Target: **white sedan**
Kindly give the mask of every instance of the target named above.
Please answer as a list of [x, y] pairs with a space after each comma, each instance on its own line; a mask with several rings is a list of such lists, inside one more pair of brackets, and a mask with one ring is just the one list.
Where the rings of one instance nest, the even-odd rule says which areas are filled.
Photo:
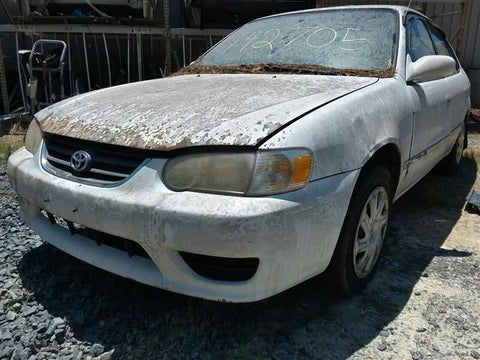
[[385, 238], [393, 202], [436, 166], [448, 174], [456, 171], [465, 143], [465, 120], [470, 107], [470, 82], [442, 31], [423, 15], [405, 7], [385, 6], [357, 6], [320, 9], [276, 15], [256, 20], [236, 30], [176, 76], [98, 90], [62, 101], [38, 112], [28, 130], [25, 146], [9, 157], [8, 173], [12, 186], [21, 197], [22, 213], [26, 223], [48, 242], [71, 255], [106, 270], [143, 283], [176, 292], [218, 301], [245, 302], [266, 298], [327, 270], [331, 284], [339, 293], [349, 295], [361, 291], [374, 274]]

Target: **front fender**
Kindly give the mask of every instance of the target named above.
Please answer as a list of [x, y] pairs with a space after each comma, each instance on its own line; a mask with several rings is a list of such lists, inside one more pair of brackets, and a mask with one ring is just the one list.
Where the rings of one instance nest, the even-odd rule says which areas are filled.
[[394, 144], [399, 150], [402, 163], [408, 156], [410, 147], [413, 116], [411, 103], [407, 93], [405, 81], [397, 76], [393, 78], [381, 79], [375, 84], [364, 88], [330, 103], [307, 115], [293, 123], [262, 144], [261, 149], [297, 147], [308, 147], [314, 152], [314, 163], [311, 180], [314, 180], [361, 168], [376, 151], [386, 144]]

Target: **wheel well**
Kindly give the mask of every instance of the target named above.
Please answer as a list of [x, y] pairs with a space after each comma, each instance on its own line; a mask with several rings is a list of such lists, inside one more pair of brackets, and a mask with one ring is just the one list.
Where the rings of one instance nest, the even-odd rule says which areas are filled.
[[366, 169], [376, 164], [380, 164], [386, 166], [389, 171], [391, 175], [392, 181], [391, 188], [393, 197], [397, 188], [398, 183], [400, 174], [401, 164], [401, 160], [399, 151], [396, 145], [392, 144], [387, 144], [382, 147], [376, 151], [363, 167], [362, 172]]

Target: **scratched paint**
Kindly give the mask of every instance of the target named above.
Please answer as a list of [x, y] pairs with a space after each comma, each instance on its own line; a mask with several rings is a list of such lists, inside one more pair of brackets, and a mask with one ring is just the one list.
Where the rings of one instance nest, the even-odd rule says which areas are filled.
[[244, 145], [253, 146], [280, 127], [310, 110], [345, 94], [375, 82], [377, 78], [302, 75], [232, 74], [212, 75], [187, 75], [128, 84], [83, 94], [58, 103], [40, 111], [36, 115], [44, 131], [81, 139], [153, 150], [168, 150], [184, 147], [204, 145]]

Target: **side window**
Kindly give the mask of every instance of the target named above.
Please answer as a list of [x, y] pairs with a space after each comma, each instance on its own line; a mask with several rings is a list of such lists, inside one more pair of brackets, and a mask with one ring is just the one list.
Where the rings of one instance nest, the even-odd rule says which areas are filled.
[[427, 55], [435, 55], [436, 53], [429, 33], [424, 23], [421, 19], [417, 18], [411, 18], [408, 22], [408, 52], [411, 58], [414, 62], [420, 58]]
[[429, 28], [436, 52], [437, 55], [444, 55], [452, 57], [452, 54], [443, 34], [436, 28], [432, 26], [429, 26]]

